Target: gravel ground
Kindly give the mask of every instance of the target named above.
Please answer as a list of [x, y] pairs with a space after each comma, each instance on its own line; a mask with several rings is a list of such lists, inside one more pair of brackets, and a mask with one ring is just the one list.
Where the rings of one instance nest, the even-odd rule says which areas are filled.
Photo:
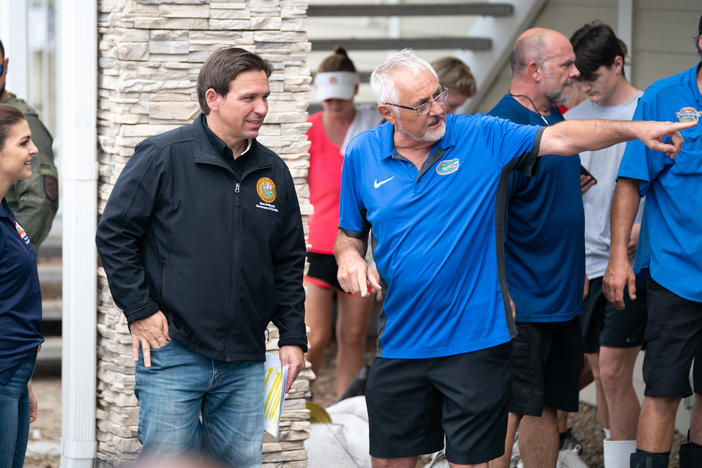
[[[41, 373], [33, 379], [32, 385], [39, 402], [39, 416], [36, 422], [32, 424], [31, 429], [34, 435], [30, 437], [30, 449], [38, 440], [50, 444], [59, 444], [61, 431], [61, 387], [60, 378], [53, 373]], [[602, 449], [602, 429], [597, 417], [595, 408], [581, 402], [579, 413], [571, 415], [569, 423], [576, 431], [576, 437], [583, 444], [583, 451], [580, 458], [591, 468], [603, 468]], [[334, 377], [336, 346], [333, 342], [325, 354], [325, 362], [318, 378], [314, 386], [314, 401], [326, 407], [334, 400]], [[29, 453], [24, 463], [26, 468], [59, 468], [59, 458], [55, 456], [46, 456]], [[679, 445], [684, 442], [684, 437], [676, 432], [672, 453], [677, 454]], [[366, 360], [370, 364], [374, 351], [374, 343], [370, 342], [367, 347]], [[669, 467], [678, 468], [677, 455], [673, 455]]]
[[[603, 435], [602, 426], [599, 422], [595, 407], [587, 404], [581, 403], [579, 408], [579, 412], [570, 416], [569, 423], [576, 429], [576, 433], [575, 437], [580, 440], [583, 446], [583, 451], [580, 457], [590, 468], [603, 468], [602, 441]], [[679, 468], [679, 462], [677, 456], [680, 445], [685, 442], [686, 438], [677, 431], [674, 437], [669, 466], [669, 468]]]

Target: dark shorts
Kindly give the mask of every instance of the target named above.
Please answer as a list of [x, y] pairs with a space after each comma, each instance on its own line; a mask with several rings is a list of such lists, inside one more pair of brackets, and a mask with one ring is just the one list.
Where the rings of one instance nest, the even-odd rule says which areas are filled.
[[702, 394], [702, 303], [684, 299], [660, 285], [649, 277], [647, 290], [648, 320], [644, 338], [647, 346], [643, 366], [643, 375], [646, 385], [644, 395], [649, 396], [671, 396], [686, 397], [692, 394], [689, 379], [690, 366], [694, 356], [693, 380], [695, 393]]
[[624, 290], [625, 310], [617, 310], [605, 297], [602, 291], [602, 277], [589, 280], [589, 293], [583, 303], [583, 312], [581, 318], [585, 354], [598, 353], [601, 346], [616, 348], [627, 348], [640, 347], [643, 343], [643, 339], [647, 316], [646, 311], [646, 281], [637, 281], [636, 286], [637, 299], [633, 301], [629, 300], [628, 289]]
[[511, 343], [506, 343], [495, 347], [459, 355], [428, 359], [392, 359], [376, 358], [371, 367], [366, 388], [366, 399], [369, 417], [370, 453], [373, 457], [384, 458], [408, 457], [435, 452], [444, 447], [444, 434], [446, 438], [446, 456], [450, 462], [460, 464], [474, 464], [486, 462], [503, 455], [507, 424], [507, 406], [509, 398], [511, 374]]
[[337, 279], [338, 265], [333, 255], [314, 252], [308, 252], [307, 257], [309, 264], [308, 272], [304, 279], [308, 282], [317, 286], [327, 289], [335, 289], [338, 291], [342, 291], [341, 287]]
[[580, 318], [577, 317], [569, 321], [544, 323], [536, 322], [525, 322], [517, 323], [518, 334], [513, 340], [513, 371], [512, 394], [509, 407], [510, 412], [522, 415], [541, 416], [544, 406], [570, 412], [577, 412], [579, 399], [579, 378], [583, 363], [583, 349]]

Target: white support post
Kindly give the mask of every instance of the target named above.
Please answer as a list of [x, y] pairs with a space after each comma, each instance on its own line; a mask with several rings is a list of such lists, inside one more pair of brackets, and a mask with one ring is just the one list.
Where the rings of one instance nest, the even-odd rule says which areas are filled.
[[58, 5], [58, 74], [58, 120], [59, 150], [63, 162], [61, 184], [63, 212], [63, 311], [62, 364], [62, 439], [61, 466], [65, 468], [92, 468], [96, 455], [96, 349], [97, 271], [95, 238], [97, 211], [97, 7], [94, 2], [61, 1]]
[[629, 54], [629, 60], [627, 60], [624, 68], [625, 74], [629, 82], [632, 82], [633, 77], [631, 75], [631, 59], [633, 56], [634, 43], [633, 45], [633, 0], [618, 0], [618, 13], [617, 36], [625, 43], [628, 48]]
[[28, 42], [28, 0], [0, 0], [0, 39], [3, 43], [5, 50], [5, 57], [9, 58], [7, 83], [5, 87], [21, 98], [30, 100], [29, 91], [29, 72], [30, 54]]

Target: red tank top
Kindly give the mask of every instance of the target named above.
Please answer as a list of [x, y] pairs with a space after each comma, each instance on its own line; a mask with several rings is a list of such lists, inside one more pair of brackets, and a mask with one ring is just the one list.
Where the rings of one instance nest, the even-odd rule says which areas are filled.
[[309, 151], [310, 157], [310, 165], [308, 179], [310, 198], [310, 203], [314, 206], [314, 211], [309, 220], [309, 228], [308, 241], [310, 245], [310, 251], [327, 254], [333, 254], [333, 249], [338, 230], [339, 214], [340, 190], [343, 159], [340, 147], [331, 142], [324, 131], [322, 120], [322, 113], [318, 112], [312, 115], [306, 120], [313, 125], [307, 130], [307, 136], [311, 144]]

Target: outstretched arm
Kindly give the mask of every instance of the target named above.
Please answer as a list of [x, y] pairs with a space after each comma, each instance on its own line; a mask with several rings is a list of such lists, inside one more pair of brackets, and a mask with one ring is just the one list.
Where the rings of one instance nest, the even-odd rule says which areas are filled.
[[[543, 133], [539, 150], [539, 156], [546, 155], [572, 155], [584, 151], [593, 151], [634, 139], [639, 139], [650, 148], [665, 153], [672, 158], [678, 154], [684, 140], [678, 131], [695, 126], [697, 122], [685, 122], [681, 123], [646, 121], [581, 120], [567, 120], [546, 128]], [[670, 141], [664, 143], [663, 139], [670, 136]]]
[[634, 219], [638, 210], [640, 197], [638, 180], [625, 178], [619, 178], [612, 203], [611, 216], [611, 241], [609, 262], [603, 280], [603, 290], [607, 299], [619, 309], [623, 309], [625, 305], [623, 292], [625, 287], [628, 287], [629, 296], [633, 301], [636, 297], [635, 276], [628, 259], [628, 245]]

